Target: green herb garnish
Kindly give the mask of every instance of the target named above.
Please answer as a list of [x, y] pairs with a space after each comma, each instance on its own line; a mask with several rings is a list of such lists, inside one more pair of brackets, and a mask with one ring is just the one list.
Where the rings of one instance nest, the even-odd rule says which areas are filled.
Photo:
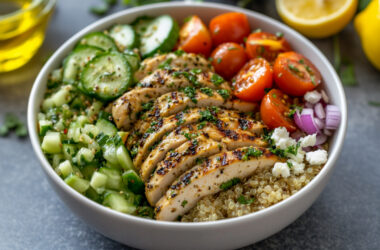
[[5, 116], [4, 121], [2, 126], [0, 126], [0, 136], [6, 136], [13, 130], [18, 137], [25, 137], [27, 134], [27, 130], [25, 124], [21, 121], [19, 119], [15, 114], [11, 113], [7, 113]]
[[218, 74], [214, 73], [211, 78], [211, 82], [215, 83], [214, 84], [214, 85], [219, 86], [220, 86], [220, 84], [224, 82], [224, 79], [220, 76]]
[[209, 96], [213, 96], [213, 90], [211, 88], [205, 87], [204, 88], [200, 88], [200, 91], [205, 94]]
[[233, 186], [241, 182], [242, 181], [238, 178], [234, 178], [230, 180], [221, 184], [220, 187], [220, 189], [225, 190], [227, 190]]
[[228, 90], [226, 89], [218, 89], [217, 91], [219, 95], [220, 95], [224, 98], [222, 99], [226, 99], [224, 100], [228, 99], [230, 96], [230, 94]]
[[250, 204], [254, 202], [255, 200], [255, 198], [254, 197], [250, 199], [246, 200], [248, 199], [244, 196], [242, 195], [236, 200], [241, 204]]

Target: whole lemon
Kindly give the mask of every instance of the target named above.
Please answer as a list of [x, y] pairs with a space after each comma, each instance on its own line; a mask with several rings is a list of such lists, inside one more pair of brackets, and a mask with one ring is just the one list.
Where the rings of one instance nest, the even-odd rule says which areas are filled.
[[368, 6], [361, 12], [355, 17], [354, 24], [355, 28], [358, 33], [360, 37], [363, 49], [366, 55], [369, 60], [373, 65], [375, 67], [380, 71], [380, 16], [379, 1], [375, 0], [372, 0]]

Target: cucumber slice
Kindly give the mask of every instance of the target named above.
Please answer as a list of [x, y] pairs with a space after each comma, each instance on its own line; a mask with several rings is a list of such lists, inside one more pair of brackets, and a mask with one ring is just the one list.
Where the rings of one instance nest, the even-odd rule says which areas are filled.
[[114, 192], [107, 192], [105, 195], [103, 203], [103, 205], [107, 206], [114, 210], [125, 213], [130, 214], [134, 213], [135, 212], [137, 208], [136, 207], [133, 203], [128, 202], [124, 196], [122, 194]]
[[122, 176], [124, 184], [126, 184], [129, 190], [136, 194], [144, 193], [145, 186], [144, 183], [134, 170], [126, 170], [128, 171], [124, 172]]
[[39, 135], [41, 136], [45, 136], [46, 133], [53, 128], [53, 124], [52, 121], [46, 120], [40, 120], [39, 123]]
[[122, 167], [125, 170], [134, 170], [134, 166], [130, 156], [124, 145], [120, 145], [117, 149], [116, 152], [116, 156], [118, 160], [118, 162]]
[[131, 67], [134, 72], [138, 70], [140, 66], [141, 58], [139, 55], [131, 50], [126, 50], [122, 53], [124, 53], [124, 55]]
[[81, 39], [78, 43], [77, 47], [81, 45], [88, 45], [97, 47], [106, 51], [113, 50], [117, 50], [117, 46], [116, 45], [111, 37], [101, 32], [94, 32], [89, 34], [88, 34]]
[[62, 149], [61, 136], [59, 132], [47, 132], [43, 139], [41, 147], [42, 149], [45, 153], [56, 154], [60, 153]]
[[66, 183], [77, 191], [81, 193], [84, 193], [90, 186], [89, 181], [86, 180], [81, 178], [74, 174], [71, 174], [64, 180]]
[[106, 188], [111, 189], [117, 190], [121, 190], [123, 185], [122, 184], [122, 180], [120, 172], [116, 169], [106, 168], [107, 167], [103, 167], [99, 169], [99, 172], [107, 176], [107, 179]]
[[177, 22], [173, 18], [168, 15], [163, 15], [153, 19], [145, 18], [141, 18], [135, 21], [134, 27], [136, 32], [140, 38], [140, 43], [139, 48], [141, 53], [144, 58], [151, 56], [158, 52], [168, 52], [172, 50], [176, 44], [179, 36], [179, 27]]
[[137, 35], [133, 28], [129, 25], [125, 24], [120, 24], [112, 27], [109, 33], [109, 36], [114, 39], [114, 40], [120, 51], [124, 51], [126, 49], [130, 49], [135, 48], [138, 46], [138, 42]]
[[106, 186], [107, 180], [107, 176], [104, 174], [98, 172], [94, 172], [91, 179], [90, 184], [90, 186], [96, 190], [96, 192], [100, 194], [104, 192]]
[[92, 46], [84, 45], [80, 45], [74, 49], [64, 61], [63, 66], [63, 81], [67, 83], [72, 83], [76, 81], [78, 77], [79, 74], [87, 62], [88, 62], [97, 55], [101, 53], [103, 50], [99, 48]]
[[70, 175], [73, 171], [72, 166], [69, 160], [67, 160], [63, 162], [58, 165], [58, 172], [64, 177], [66, 177]]
[[85, 67], [81, 74], [81, 81], [84, 92], [101, 100], [107, 101], [112, 100], [122, 95], [133, 82], [133, 74], [132, 69], [125, 57], [121, 54], [116, 52], [112, 52], [99, 55], [92, 59]]
[[97, 123], [96, 121], [96, 126], [99, 131], [104, 134], [110, 137], [112, 137], [116, 135], [118, 131], [114, 124], [109, 121], [108, 121], [104, 119], [98, 119]]

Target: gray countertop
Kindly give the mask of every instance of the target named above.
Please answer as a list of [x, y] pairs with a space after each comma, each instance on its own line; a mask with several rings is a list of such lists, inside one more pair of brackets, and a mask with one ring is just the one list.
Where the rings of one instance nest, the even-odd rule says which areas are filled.
[[[298, 249], [380, 249], [380, 107], [368, 106], [368, 100], [380, 101], [380, 72], [375, 70], [364, 57], [358, 37], [350, 25], [341, 33], [341, 45], [343, 54], [354, 61], [359, 85], [355, 87], [345, 87], [349, 113], [348, 130], [344, 146], [331, 180], [322, 194], [308, 211], [282, 231], [271, 237], [247, 248], [248, 249], [275, 249], [279, 248]], [[71, 212], [60, 200], [51, 188], [42, 172], [28, 139], [19, 139], [13, 135], [6, 138], [0, 138], [0, 249], [118, 249], [127, 248], [97, 233], [76, 217]], [[97, 19], [88, 12], [88, 7], [97, 1], [59, 0], [56, 11], [49, 26], [46, 40], [36, 57], [24, 67], [14, 72], [0, 75], [0, 123], [5, 112], [14, 112], [26, 119], [27, 100], [34, 80], [46, 57], [72, 35]], [[274, 6], [273, 1], [256, 1], [252, 9], [278, 19]], [[331, 61], [332, 58], [332, 39], [313, 41]], [[222, 1], [231, 4], [235, 1]], [[122, 9], [118, 6], [113, 11]]]

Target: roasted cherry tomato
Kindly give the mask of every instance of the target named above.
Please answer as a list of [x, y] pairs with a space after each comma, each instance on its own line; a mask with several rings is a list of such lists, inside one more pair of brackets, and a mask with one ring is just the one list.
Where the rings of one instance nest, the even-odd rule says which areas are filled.
[[210, 53], [212, 47], [212, 43], [211, 36], [206, 26], [198, 16], [195, 15], [190, 17], [188, 21], [184, 24], [180, 30], [179, 35], [179, 41], [178, 48], [183, 50], [189, 53], [199, 53], [204, 55], [207, 57]]
[[245, 40], [243, 39], [248, 36], [250, 32], [250, 26], [247, 17], [241, 13], [232, 12], [230, 13], [222, 14], [213, 18], [210, 23], [209, 26], [214, 47], [215, 46], [227, 42], [232, 42], [241, 43]]
[[291, 50], [290, 46], [287, 42], [282, 35], [275, 35], [270, 33], [264, 32], [256, 32], [251, 34], [250, 34], [246, 42], [246, 51], [250, 58], [263, 57], [269, 61], [274, 61], [279, 53], [285, 52]]
[[234, 88], [234, 94], [240, 99], [246, 101], [260, 101], [265, 94], [265, 88], [272, 88], [272, 77], [273, 73], [270, 65], [265, 59], [261, 58], [256, 58], [251, 60], [241, 69], [237, 75], [233, 84]]
[[261, 118], [266, 125], [271, 129], [279, 127], [284, 127], [290, 132], [297, 130], [294, 121], [289, 117], [289, 113], [291, 101], [289, 96], [285, 94], [281, 91], [277, 89], [272, 89], [266, 94], [262, 100], [260, 108], [260, 112]]
[[243, 47], [236, 43], [223, 43], [214, 50], [211, 55], [212, 60], [212, 64], [214, 67], [217, 73], [227, 79], [231, 78], [243, 67], [247, 60], [247, 56]]
[[274, 78], [276, 83], [281, 90], [288, 94], [296, 96], [303, 96], [307, 92], [312, 90], [321, 83], [321, 75], [317, 68], [306, 58], [300, 54], [293, 52], [286, 52], [278, 55], [277, 59], [275, 60], [274, 67]]

